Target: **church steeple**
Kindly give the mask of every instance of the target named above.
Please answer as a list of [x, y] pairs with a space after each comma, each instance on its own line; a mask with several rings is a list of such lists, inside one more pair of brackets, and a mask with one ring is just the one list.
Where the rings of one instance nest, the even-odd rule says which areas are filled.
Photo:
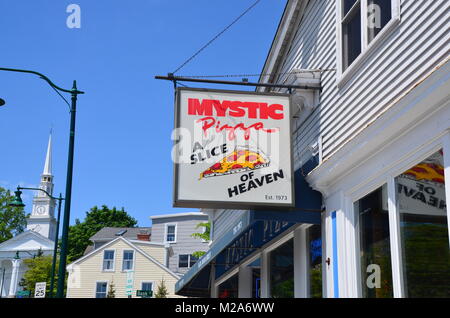
[[[37, 191], [36, 195], [33, 200], [33, 207], [31, 215], [28, 220], [27, 228], [41, 234], [54, 241], [56, 221], [54, 217], [55, 201], [48, 196], [44, 191]], [[50, 133], [46, 156], [43, 173], [42, 172], [39, 188], [44, 190], [53, 196], [53, 187], [52, 162], [52, 134]]]
[[47, 175], [51, 176], [52, 174], [52, 132], [50, 132], [50, 134], [48, 144], [46, 158], [43, 173], [43, 175]]
[[[52, 132], [50, 132], [49, 140], [48, 143], [46, 157], [43, 172], [41, 176], [40, 188], [46, 191], [52, 195], [53, 191], [53, 185], [52, 164]], [[47, 197], [47, 196], [44, 192], [38, 191], [40, 192], [36, 195], [39, 197]]]

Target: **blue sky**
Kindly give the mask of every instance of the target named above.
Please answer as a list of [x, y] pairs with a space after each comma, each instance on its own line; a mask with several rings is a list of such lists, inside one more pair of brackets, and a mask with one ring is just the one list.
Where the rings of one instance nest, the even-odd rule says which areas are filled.
[[[172, 171], [170, 134], [173, 128], [173, 87], [170, 82], [154, 80], [154, 75], [164, 75], [175, 70], [178, 66], [252, 4], [255, 0], [137, 0], [129, 1], [107, 0], [33, 0], [0, 0], [0, 40], [0, 67], [29, 69], [43, 73], [61, 87], [70, 88], [74, 79], [86, 94], [79, 97], [78, 104], [71, 223], [77, 218], [82, 219], [92, 206], [105, 204], [111, 207], [125, 208], [143, 226], [150, 226], [149, 215], [193, 211], [172, 207]], [[8, 103], [0, 109], [0, 186], [13, 189], [19, 184], [26, 186], [38, 185], [44, 164], [49, 131], [53, 127], [53, 164], [55, 194], [64, 193], [68, 145], [69, 116], [68, 107], [45, 82], [33, 75], [0, 72], [0, 96]], [[200, 75], [257, 73], [261, 71], [285, 5], [286, 0], [262, 0], [253, 10], [180, 71], [176, 75]], [[70, 29], [66, 26], [67, 6], [73, 3], [81, 7], [81, 29]], [[23, 193], [28, 213], [31, 208], [32, 193]], [[215, 84], [203, 87], [224, 88]]]

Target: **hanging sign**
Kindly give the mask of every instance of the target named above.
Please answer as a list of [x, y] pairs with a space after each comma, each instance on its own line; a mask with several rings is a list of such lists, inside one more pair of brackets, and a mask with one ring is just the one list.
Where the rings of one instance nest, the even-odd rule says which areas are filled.
[[286, 94], [272, 94], [249, 92], [187, 88], [178, 88], [176, 92], [175, 129], [172, 137], [175, 141], [172, 156], [174, 163], [174, 207], [220, 208], [235, 208], [242, 209], [264, 207], [291, 207], [295, 206], [292, 158], [291, 131], [290, 96]]

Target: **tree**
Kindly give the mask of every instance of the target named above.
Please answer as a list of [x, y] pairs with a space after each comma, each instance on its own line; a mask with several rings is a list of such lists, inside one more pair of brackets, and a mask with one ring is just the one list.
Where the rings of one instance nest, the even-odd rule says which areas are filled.
[[162, 279], [160, 284], [158, 284], [157, 290], [155, 294], [155, 298], [167, 298], [168, 292], [167, 287], [166, 287], [164, 279]]
[[[204, 232], [200, 233], [201, 232], [191, 234], [191, 237], [208, 241], [210, 240], [210, 223], [208, 222], [203, 222], [198, 224], [197, 223], [196, 229], [201, 228], [201, 227], [205, 229]], [[205, 254], [207, 252], [201, 251], [197, 251], [192, 254], [195, 257], [199, 258]]]
[[85, 219], [82, 223], [79, 219], [76, 219], [75, 224], [69, 227], [68, 243], [68, 261], [69, 263], [81, 257], [86, 249], [91, 243], [89, 239], [91, 237], [100, 230], [105, 227], [136, 227], [137, 221], [126, 212], [123, 208], [119, 210], [114, 207], [110, 210], [106, 205], [102, 205], [101, 209], [95, 206], [88, 212], [87, 211]]
[[115, 298], [115, 292], [116, 292], [115, 288], [115, 284], [114, 284], [113, 280], [112, 280], [109, 286], [109, 289], [107, 294], [107, 298]]
[[14, 197], [9, 190], [0, 187], [0, 243], [10, 239], [20, 233], [23, 232], [26, 227], [26, 215], [24, 211], [23, 207], [9, 207], [8, 204], [13, 201]]
[[[46, 294], [50, 293], [49, 292], [51, 276], [52, 260], [52, 255], [44, 256], [41, 255], [31, 259], [23, 259], [24, 263], [28, 268], [21, 281], [19, 284], [27, 290], [34, 292], [36, 282], [47, 282], [46, 287]], [[59, 262], [57, 260], [55, 273], [59, 272], [58, 271], [58, 266]], [[57, 286], [57, 277], [55, 277], [55, 286]]]

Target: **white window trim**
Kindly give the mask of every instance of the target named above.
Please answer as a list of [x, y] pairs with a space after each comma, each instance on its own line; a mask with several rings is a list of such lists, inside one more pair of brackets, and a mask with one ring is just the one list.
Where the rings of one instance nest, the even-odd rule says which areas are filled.
[[156, 282], [147, 280], [145, 281], [141, 281], [141, 290], [143, 290], [143, 284], [146, 283], [151, 283], [152, 285], [152, 290], [151, 288], [152, 294], [152, 298], [154, 298], [155, 290], [154, 292], [155, 287], [155, 283]]
[[[344, 217], [355, 226], [346, 226], [344, 231], [339, 232], [346, 233], [350, 234], [345, 240], [341, 238], [342, 249], [351, 251], [352, 260], [345, 258], [339, 260], [340, 288], [346, 287], [341, 283], [341, 269], [345, 268], [349, 269], [349, 278], [354, 277], [348, 284], [354, 288], [353, 292], [347, 291], [351, 294], [340, 295], [342, 297], [349, 297], [349, 295], [356, 297], [362, 297], [360, 260], [359, 233], [359, 224], [354, 207], [354, 203], [373, 191], [387, 183], [390, 241], [393, 293], [395, 298], [402, 298], [406, 297], [402, 259], [402, 252], [400, 226], [400, 216], [396, 206], [395, 177], [419, 163], [441, 149], [443, 149], [444, 157], [444, 172], [446, 180], [450, 180], [450, 131], [446, 131], [444, 134], [418, 149], [391, 168], [387, 173], [373, 181], [348, 193], [345, 194]], [[445, 186], [446, 201], [450, 203], [450, 186]], [[447, 212], [447, 221], [450, 233], [450, 210], [448, 207]], [[348, 261], [352, 264], [342, 264]], [[450, 234], [449, 235], [449, 245], [450, 243]]]
[[401, 22], [400, 5], [400, 0], [391, 0], [392, 16], [391, 20], [387, 23], [377, 36], [369, 44], [368, 41], [366, 32], [367, 20], [367, 15], [362, 13], [367, 11], [367, 0], [361, 0], [360, 11], [361, 9], [361, 26], [362, 30], [361, 35], [361, 53], [344, 72], [343, 67], [342, 27], [343, 13], [343, 5], [342, 7], [343, 0], [336, 0], [336, 27], [337, 33], [336, 37], [337, 43], [337, 54], [336, 58], [337, 66], [337, 84], [339, 88], [342, 88], [356, 73], [374, 50], [396, 27]]
[[[101, 271], [104, 272], [115, 272], [115, 265], [116, 261], [117, 253], [116, 249], [104, 249], [102, 254]], [[113, 251], [114, 253], [113, 261], [112, 262], [113, 264], [112, 269], [104, 269], [105, 253], [107, 251]]]
[[[136, 264], [135, 258], [136, 260], [136, 254], [135, 250], [131, 249], [124, 249], [122, 252], [122, 265], [121, 272], [125, 272], [134, 271], [135, 267], [135, 262]], [[132, 267], [131, 269], [127, 270], [123, 269], [125, 260], [124, 257], [125, 252], [133, 252]]]
[[96, 297], [97, 295], [97, 284], [100, 283], [106, 283], [106, 293], [105, 298], [108, 294], [108, 290], [110, 283], [109, 285], [109, 281], [102, 280], [98, 280], [97, 282], [96, 280], [94, 287], [95, 285], [94, 290], [94, 297], [92, 298], [98, 298]]
[[[167, 243], [172, 244], [177, 242], [177, 223], [166, 223], [165, 226], [164, 243]], [[175, 226], [175, 237], [174, 241], [167, 241], [168, 227], [170, 226]]]

